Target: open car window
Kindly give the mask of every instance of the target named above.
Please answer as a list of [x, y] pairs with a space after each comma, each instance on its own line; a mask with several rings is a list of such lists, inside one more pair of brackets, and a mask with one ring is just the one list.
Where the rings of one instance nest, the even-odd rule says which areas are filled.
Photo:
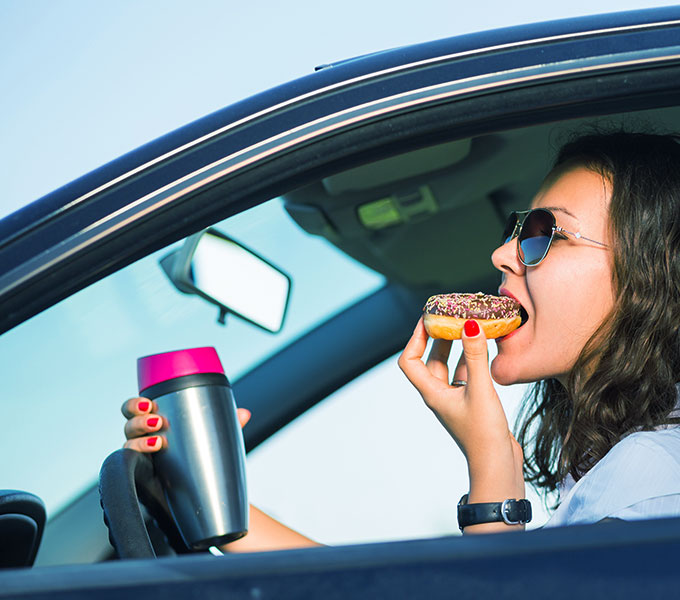
[[[285, 271], [292, 279], [290, 307], [281, 332], [273, 335], [230, 314], [221, 326], [217, 306], [176, 290], [160, 266], [160, 260], [183, 245], [182, 241], [154, 253], [96, 283], [4, 334], [0, 343], [0, 359], [7, 368], [4, 402], [5, 430], [0, 446], [5, 456], [17, 456], [3, 468], [3, 487], [27, 490], [44, 498], [51, 516], [94, 485], [103, 458], [123, 444], [122, 401], [136, 394], [136, 357], [183, 348], [214, 345], [233, 384], [348, 308], [388, 287], [409, 298], [406, 305], [385, 313], [383, 326], [399, 341], [381, 356], [366, 354], [366, 361], [347, 371], [343, 385], [403, 345], [429, 292], [493, 290], [499, 278], [489, 259], [508, 211], [527, 207], [549, 164], [552, 141], [570, 127], [546, 124], [418, 148], [327, 176], [213, 225], [219, 232], [242, 243]], [[394, 366], [394, 358], [339, 391], [252, 455], [253, 501], [291, 525], [327, 543], [418, 537], [455, 533], [455, 503], [466, 490], [463, 461], [450, 439], [424, 408], [413, 389]], [[299, 353], [290, 364], [300, 376], [294, 383], [301, 390], [320, 375], [305, 364], [307, 354]], [[343, 513], [357, 528], [346, 527], [339, 537], [325, 533], [323, 515]], [[355, 323], [350, 315], [344, 334], [351, 336], [353, 327], [369, 333], [362, 344], [378, 345], [370, 331], [376, 310]], [[258, 400], [261, 409], [288, 401], [271, 380]], [[305, 349], [318, 354], [337, 339], [324, 337]], [[350, 513], [345, 499], [332, 489], [346, 489], [360, 510]], [[661, 118], [677, 119], [676, 108], [660, 112]], [[440, 440], [440, 445], [423, 450], [421, 440]], [[401, 463], [410, 465], [410, 474], [395, 473]], [[287, 508], [288, 503], [307, 515], [301, 519]], [[414, 507], [405, 490], [423, 500]], [[347, 430], [343, 423], [352, 421], [358, 429]], [[330, 514], [324, 507], [341, 502]], [[371, 526], [361, 526], [362, 519], [371, 519]], [[358, 350], [352, 340], [347, 352]], [[275, 426], [284, 424], [289, 412]]]
[[279, 335], [270, 334], [234, 316], [227, 316], [226, 327], [217, 323], [218, 309], [195, 296], [182, 294], [169, 282], [158, 261], [180, 243], [159, 251], [85, 289], [1, 336], [0, 360], [4, 366], [3, 425], [0, 447], [3, 456], [2, 487], [28, 490], [44, 499], [50, 517], [95, 483], [103, 458], [123, 444], [123, 420], [119, 409], [124, 400], [136, 394], [136, 357], [181, 348], [211, 345], [216, 348], [231, 382], [324, 320], [384, 285], [384, 278], [345, 255], [321, 238], [307, 234], [290, 219], [278, 198], [215, 225], [218, 230], [247, 245], [285, 270], [293, 280], [288, 316]]
[[[321, 543], [334, 545], [459, 535], [455, 506], [459, 498], [468, 491], [467, 466], [463, 455], [398, 367], [396, 354], [338, 390], [254, 449], [248, 456], [248, 482], [251, 502], [279, 520]], [[528, 529], [538, 528], [545, 523], [556, 498], [553, 493], [546, 499], [527, 484], [527, 497], [532, 503], [534, 515]], [[506, 387], [495, 385], [510, 421], [514, 420], [527, 385]], [[463, 347], [455, 341], [449, 363], [456, 363]], [[491, 360], [495, 355], [495, 343], [489, 345]]]

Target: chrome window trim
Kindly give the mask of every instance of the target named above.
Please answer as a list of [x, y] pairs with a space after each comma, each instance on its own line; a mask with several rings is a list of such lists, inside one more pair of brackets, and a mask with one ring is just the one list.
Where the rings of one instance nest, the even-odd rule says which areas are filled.
[[274, 112], [317, 96], [362, 82], [403, 71], [466, 57], [471, 57], [501, 50], [514, 49], [551, 42], [570, 39], [577, 39], [617, 33], [656, 29], [680, 25], [680, 19], [651, 23], [608, 28], [536, 38], [459, 52], [405, 64], [345, 80], [295, 97], [228, 124], [178, 147], [119, 176], [75, 199], [61, 207], [58, 212], [60, 214], [115, 185], [159, 163], [240, 126]]
[[[0, 298], [29, 279], [35, 276], [150, 213], [181, 198], [185, 195], [251, 164], [299, 144], [351, 125], [390, 113], [448, 99], [481, 93], [504, 87], [511, 87], [541, 80], [548, 80], [578, 74], [611, 71], [617, 69], [680, 61], [680, 46], [674, 46], [675, 54], [666, 54], [670, 48], [622, 53], [614, 55], [530, 66], [460, 79], [425, 87], [351, 107], [283, 132], [233, 153], [180, 178], [126, 205], [59, 243], [59, 254], [45, 260], [46, 255], [54, 252], [53, 246], [0, 277]], [[603, 61], [630, 55], [638, 56], [644, 52], [647, 57], [609, 62]], [[295, 135], [305, 129], [311, 130], [303, 135]], [[509, 74], [517, 75], [508, 79]]]

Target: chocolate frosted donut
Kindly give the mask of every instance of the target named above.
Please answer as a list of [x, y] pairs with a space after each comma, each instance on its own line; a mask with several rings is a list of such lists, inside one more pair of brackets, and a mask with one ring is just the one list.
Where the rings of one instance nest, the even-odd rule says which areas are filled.
[[469, 293], [456, 293], [436, 295], [429, 298], [424, 307], [424, 321], [429, 337], [445, 339], [460, 339], [463, 326], [466, 320], [475, 319], [484, 330], [485, 334], [488, 339], [503, 337], [521, 325], [520, 311], [522, 306], [514, 298], [488, 295], [479, 292], [475, 294]]

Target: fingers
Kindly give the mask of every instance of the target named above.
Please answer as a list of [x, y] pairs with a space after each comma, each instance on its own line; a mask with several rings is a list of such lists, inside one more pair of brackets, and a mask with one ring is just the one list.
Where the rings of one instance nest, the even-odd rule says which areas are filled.
[[[124, 432], [127, 440], [123, 447], [142, 452], [155, 452], [163, 448], [163, 436], [150, 434], [160, 433], [164, 423], [163, 418], [155, 413], [157, 407], [154, 402], [142, 397], [134, 397], [123, 403], [121, 411], [127, 420], [124, 427]], [[251, 417], [251, 411], [240, 407], [237, 411], [238, 422], [242, 428], [248, 423]]]
[[399, 360], [403, 357], [405, 361], [416, 359], [420, 361], [425, 351], [428, 340], [428, 336], [423, 323], [423, 318], [421, 317], [417, 323], [412, 335], [402, 353]]
[[156, 406], [154, 402], [142, 397], [134, 397], [124, 402], [121, 408], [122, 414], [128, 419], [140, 415], [156, 412]]
[[[424, 396], [436, 388], [440, 388], [446, 382], [439, 378], [433, 377], [431, 372], [428, 367], [422, 361], [422, 357], [427, 346], [428, 336], [421, 317], [417, 324], [412, 336], [403, 351], [398, 361], [399, 366], [409, 380], [417, 389]], [[438, 363], [438, 358], [432, 360]]]
[[434, 339], [426, 364], [433, 376], [445, 382], [448, 382], [448, 361], [451, 349], [452, 341], [450, 340]]
[[155, 452], [161, 449], [163, 445], [163, 438], [159, 435], [149, 435], [161, 430], [163, 426], [163, 419], [159, 415], [154, 414], [157, 408], [154, 402], [142, 397], [134, 397], [123, 403], [121, 411], [127, 420], [124, 427], [124, 432], [127, 440], [123, 447], [142, 452]]
[[237, 408], [237, 415], [241, 428], [245, 427], [252, 415], [248, 409], [242, 408]]
[[128, 440], [149, 434], [160, 430], [163, 425], [163, 420], [160, 416], [153, 414], [149, 415], [141, 415], [133, 417], [127, 420], [124, 427], [125, 435]]
[[454, 374], [450, 380], [467, 381], [468, 377], [467, 373], [467, 369], [465, 361], [465, 355], [462, 351], [459, 360], [454, 370]]
[[163, 440], [162, 436], [156, 435], [157, 436], [139, 437], [133, 439], [129, 439], [124, 445], [124, 448], [126, 448], [146, 453], [155, 452], [161, 449], [163, 444]]
[[426, 348], [428, 337], [423, 324], [422, 317], [417, 323], [412, 335], [401, 354], [398, 360], [398, 365], [412, 384], [416, 385], [414, 379], [421, 370], [426, 369], [421, 360]]
[[[127, 422], [125, 428], [125, 433], [127, 440], [123, 447], [142, 452], [148, 453], [159, 451], [163, 446], [163, 437], [160, 435], [147, 435], [151, 432], [158, 431], [162, 425], [162, 418], [156, 415], [149, 416], [140, 416], [134, 417]], [[248, 409], [238, 408], [237, 414], [241, 427], [244, 427], [251, 418], [251, 413]]]
[[472, 320], [468, 320], [465, 324], [462, 337], [463, 350], [466, 372], [466, 379], [468, 382], [468, 388], [472, 386], [477, 389], [483, 389], [493, 386], [489, 370], [488, 352], [487, 341], [483, 330], [479, 327], [478, 323]]

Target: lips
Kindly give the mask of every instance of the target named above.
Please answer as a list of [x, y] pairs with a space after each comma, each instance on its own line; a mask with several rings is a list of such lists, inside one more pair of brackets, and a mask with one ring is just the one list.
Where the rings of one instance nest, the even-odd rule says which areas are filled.
[[521, 328], [528, 321], [529, 317], [528, 313], [518, 298], [517, 298], [505, 288], [501, 288], [498, 292], [500, 296], [506, 296], [512, 298], [520, 304], [520, 310], [521, 324], [517, 329]]

